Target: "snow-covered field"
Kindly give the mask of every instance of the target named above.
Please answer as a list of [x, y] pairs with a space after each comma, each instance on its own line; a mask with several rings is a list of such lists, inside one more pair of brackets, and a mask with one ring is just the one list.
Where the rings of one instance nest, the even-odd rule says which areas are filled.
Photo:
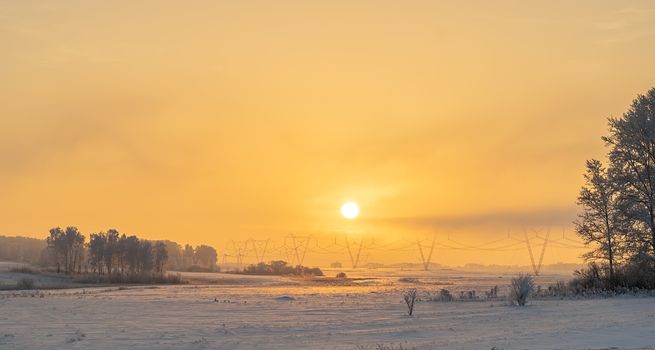
[[[332, 280], [314, 281], [281, 277], [242, 276], [222, 274], [185, 274], [186, 278], [206, 282], [201, 285], [138, 287], [110, 287], [29, 292], [0, 291], [0, 349], [364, 349], [376, 349], [378, 344], [423, 349], [556, 349], [649, 348], [655, 345], [655, 297], [622, 297], [587, 300], [534, 300], [525, 308], [507, 306], [505, 301], [432, 302], [423, 300], [416, 305], [414, 317], [407, 317], [401, 294], [406, 288], [417, 287], [423, 297], [444, 287], [454, 291], [476, 289], [479, 295], [490, 286], [505, 287], [510, 275], [499, 273], [444, 270], [429, 272], [418, 271], [362, 270], [346, 272], [355, 279], [347, 283], [337, 283]], [[538, 283], [544, 285], [569, 276], [548, 275], [538, 278]]]

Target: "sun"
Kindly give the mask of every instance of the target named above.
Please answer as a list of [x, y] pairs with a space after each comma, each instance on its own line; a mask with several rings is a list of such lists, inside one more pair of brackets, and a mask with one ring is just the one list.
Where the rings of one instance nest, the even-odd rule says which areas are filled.
[[359, 214], [359, 208], [357, 204], [354, 202], [351, 201], [344, 203], [341, 208], [341, 213], [344, 218], [348, 219], [352, 219], [356, 218]]

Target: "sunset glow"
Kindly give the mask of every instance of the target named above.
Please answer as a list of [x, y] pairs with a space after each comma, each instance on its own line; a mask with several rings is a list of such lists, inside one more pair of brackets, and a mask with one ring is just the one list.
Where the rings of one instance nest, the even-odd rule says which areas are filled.
[[341, 208], [341, 212], [342, 216], [348, 219], [355, 219], [359, 214], [359, 208], [357, 204], [353, 202], [347, 202], [343, 204]]

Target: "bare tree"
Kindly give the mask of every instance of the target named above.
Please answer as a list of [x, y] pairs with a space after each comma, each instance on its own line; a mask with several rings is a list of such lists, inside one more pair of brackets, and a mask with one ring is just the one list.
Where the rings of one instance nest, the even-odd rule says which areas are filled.
[[57, 273], [61, 273], [61, 265], [65, 263], [65, 257], [64, 232], [60, 227], [56, 227], [49, 230], [49, 235], [46, 239], [48, 248], [52, 253], [53, 258], [55, 263], [57, 267]]
[[66, 273], [70, 274], [76, 271], [79, 273], [81, 269], [82, 261], [84, 257], [84, 246], [85, 238], [76, 227], [70, 226], [66, 228], [64, 235], [64, 254], [66, 262]]
[[77, 228], [70, 226], [72, 227], [67, 227], [65, 231], [58, 227], [54, 228], [49, 231], [50, 235], [47, 239], [48, 248], [52, 251], [57, 268], [57, 272], [61, 272], [62, 265], [65, 273], [69, 274], [76, 271], [80, 272], [84, 256], [84, 245], [85, 237], [79, 232]]
[[120, 254], [124, 257], [125, 263], [131, 275], [135, 274], [139, 268], [139, 251], [140, 241], [136, 236], [132, 235], [133, 236], [126, 237], [123, 244], [123, 250]]
[[114, 271], [116, 259], [116, 255], [118, 254], [118, 245], [119, 235], [118, 231], [114, 229], [110, 229], [106, 234], [106, 242], [104, 251], [103, 255], [105, 266], [107, 270], [107, 274], [111, 275]]
[[619, 192], [616, 186], [612, 172], [604, 168], [600, 161], [592, 159], [586, 162], [585, 184], [580, 191], [577, 202], [584, 209], [575, 222], [577, 234], [588, 244], [596, 244], [597, 248], [584, 255], [586, 259], [591, 260], [602, 259], [608, 261], [610, 282], [614, 283], [615, 265], [617, 259], [620, 233], [627, 231], [627, 223], [618, 201], [619, 197]]
[[105, 247], [107, 242], [107, 237], [105, 233], [99, 232], [101, 233], [91, 233], [88, 248], [89, 260], [93, 271], [98, 273], [103, 274], [104, 256]]
[[139, 272], [147, 272], [152, 271], [153, 265], [153, 251], [152, 244], [150, 241], [142, 240], [139, 243], [138, 256], [139, 268]]
[[155, 244], [154, 261], [155, 270], [157, 274], [162, 275], [164, 272], [164, 267], [168, 259], [168, 253], [166, 244], [160, 241]]
[[413, 313], [415, 302], [417, 295], [417, 290], [415, 289], [410, 289], [404, 293], [403, 298], [407, 306], [408, 310], [408, 315], [412, 317]]

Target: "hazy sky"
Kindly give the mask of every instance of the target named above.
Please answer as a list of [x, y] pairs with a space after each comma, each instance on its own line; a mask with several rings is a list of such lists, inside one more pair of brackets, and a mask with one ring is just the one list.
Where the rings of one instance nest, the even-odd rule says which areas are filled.
[[[189, 1], [20, 1], [0, 1], [0, 234], [43, 237], [51, 226], [77, 225], [84, 233], [110, 228], [147, 237], [216, 245], [220, 253], [230, 240], [251, 237], [280, 239], [289, 233], [323, 235], [327, 240], [344, 231], [391, 241], [437, 232], [469, 242], [503, 238], [508, 229], [549, 225], [559, 232], [576, 217], [575, 199], [580, 186], [585, 159], [603, 156], [607, 116], [620, 115], [636, 95], [655, 85], [655, 4], [651, 1]], [[479, 262], [508, 262], [504, 255], [484, 260], [479, 253], [443, 251], [436, 260], [446, 263]], [[361, 218], [349, 224], [339, 215], [339, 206], [349, 198], [361, 204]], [[574, 261], [580, 251], [562, 250], [546, 256], [545, 262]], [[369, 258], [378, 262], [391, 258], [387, 255]], [[399, 252], [395, 259], [411, 260]]]

